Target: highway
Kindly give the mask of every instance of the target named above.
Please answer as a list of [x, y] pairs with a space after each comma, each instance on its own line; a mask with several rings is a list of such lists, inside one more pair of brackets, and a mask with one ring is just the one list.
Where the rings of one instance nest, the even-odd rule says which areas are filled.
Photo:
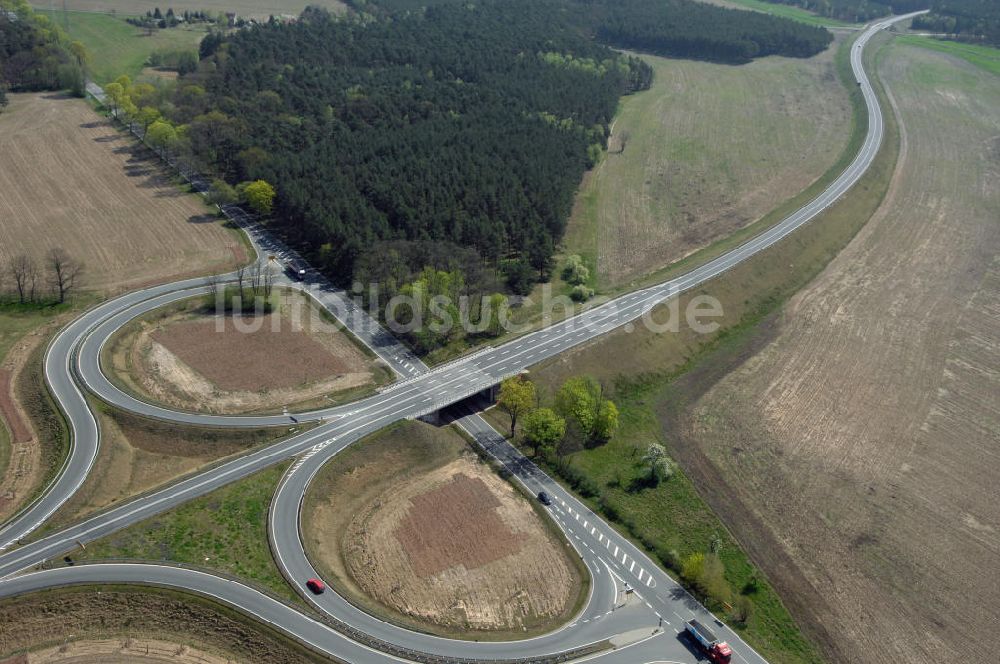
[[[107, 340], [128, 321], [167, 304], [210, 291], [205, 279], [194, 279], [137, 291], [94, 307], [64, 329], [51, 344], [45, 359], [46, 378], [72, 429], [73, 447], [63, 470], [45, 494], [0, 530], [0, 597], [79, 583], [145, 583], [181, 589], [215, 598], [279, 628], [319, 650], [348, 662], [422, 661], [547, 661], [546, 657], [611, 639], [620, 647], [587, 657], [602, 662], [697, 661], [697, 655], [676, 635], [691, 616], [712, 624], [713, 617], [641, 552], [514, 449], [477, 414], [461, 411], [458, 423], [532, 495], [543, 489], [555, 498], [549, 510], [591, 572], [591, 593], [583, 609], [568, 626], [534, 639], [500, 643], [481, 643], [438, 638], [379, 621], [331, 591], [315, 597], [303, 588], [304, 579], [318, 575], [304, 553], [299, 530], [300, 502], [312, 479], [326, 461], [353, 442], [400, 419], [418, 417], [447, 408], [532, 365], [642, 318], [656, 305], [703, 284], [776, 243], [816, 217], [858, 182], [875, 158], [884, 136], [882, 109], [862, 64], [863, 49], [878, 31], [915, 13], [874, 23], [860, 35], [850, 58], [868, 109], [868, 133], [855, 159], [818, 198], [746, 243], [670, 281], [626, 295], [541, 330], [430, 370], [337, 290], [310, 272], [305, 282], [284, 280], [282, 285], [303, 289], [379, 355], [402, 379], [377, 394], [349, 404], [295, 415], [224, 416], [172, 411], [122, 392], [101, 372], [100, 353]], [[289, 580], [337, 629], [321, 623], [249, 587], [207, 573], [163, 565], [105, 564], [26, 572], [38, 564], [292, 457], [296, 459], [278, 487], [269, 516], [269, 535], [278, 565]], [[125, 410], [178, 423], [233, 427], [290, 426], [309, 419], [317, 427], [205, 470], [172, 485], [90, 517], [62, 530], [28, 542], [28, 537], [81, 486], [93, 464], [101, 438], [97, 424], [84, 396], [84, 389]], [[765, 660], [720, 622], [715, 627], [734, 649], [733, 662], [756, 664]], [[287, 250], [247, 220], [243, 224], [262, 257]]]

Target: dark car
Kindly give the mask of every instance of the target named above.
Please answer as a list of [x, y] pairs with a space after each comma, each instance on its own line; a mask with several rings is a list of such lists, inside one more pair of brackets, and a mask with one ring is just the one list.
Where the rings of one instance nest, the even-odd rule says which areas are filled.
[[537, 497], [540, 503], [547, 506], [551, 505], [552, 501], [550, 497], [546, 492], [542, 491], [542, 492], [538, 493]]
[[325, 590], [325, 584], [319, 579], [315, 578], [311, 578], [307, 580], [306, 585], [314, 594], [322, 594]]

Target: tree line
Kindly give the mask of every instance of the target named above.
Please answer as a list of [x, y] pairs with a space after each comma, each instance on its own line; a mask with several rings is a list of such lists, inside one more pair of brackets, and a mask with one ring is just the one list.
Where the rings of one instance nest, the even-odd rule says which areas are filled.
[[[393, 15], [379, 5], [354, 5], [360, 11], [342, 19], [309, 7], [297, 23], [254, 25], [228, 36], [213, 32], [201, 42], [199, 68], [142, 102], [158, 114], [154, 143], [170, 159], [170, 153], [186, 155], [202, 169], [229, 183], [266, 180], [276, 189], [272, 227], [329, 277], [344, 285], [359, 277], [367, 253], [381, 242], [427, 243], [449, 241], [472, 250], [481, 262], [502, 275], [510, 293], [528, 293], [534, 280], [546, 279], [582, 174], [601, 158], [619, 97], [650, 85], [653, 70], [638, 58], [616, 52], [594, 41], [596, 22], [637, 11], [632, 27], [654, 22], [662, 33], [716, 34], [716, 45], [739, 36], [740, 46], [727, 55], [720, 46], [714, 57], [693, 47], [646, 45], [652, 50], [739, 62], [765, 53], [806, 54], [825, 48], [830, 35], [821, 29], [766, 16], [729, 12], [682, 0], [657, 13], [653, 0], [630, 0], [621, 8], [608, 0], [509, 0], [471, 4], [448, 3]], [[605, 35], [615, 47], [639, 46], [621, 25]], [[405, 269], [412, 277], [428, 266], [409, 262]], [[400, 256], [419, 256], [421, 251], [402, 251]]]
[[[157, 143], [172, 153], [187, 153], [203, 168], [230, 183], [261, 179], [275, 185], [274, 228], [340, 284], [352, 280], [358, 260], [373, 244], [383, 241], [450, 241], [473, 250], [481, 261], [517, 274], [546, 275], [582, 173], [600, 157], [619, 97], [649, 84], [652, 71], [643, 61], [600, 46], [563, 21], [555, 7], [517, 0], [511, 3], [445, 6], [403, 19], [367, 21], [358, 18], [338, 19], [319, 9], [307, 9], [298, 23], [253, 26], [228, 37], [212, 34], [202, 43], [200, 69], [134, 105], [139, 112], [147, 105], [159, 114], [157, 121], [174, 128]], [[409, 264], [409, 272], [419, 273], [425, 266]]]
[[935, 0], [932, 5], [930, 14], [916, 17], [913, 22], [913, 28], [945, 33], [955, 38], [965, 41], [981, 42], [1000, 47], [1000, 4], [992, 0]]
[[40, 263], [27, 254], [16, 255], [7, 260], [0, 272], [0, 291], [7, 302], [15, 302], [21, 305], [33, 304], [62, 303], [81, 285], [84, 269], [83, 263], [70, 255], [67, 251], [60, 247], [53, 247], [45, 255], [44, 260]]
[[0, 109], [7, 105], [6, 91], [68, 90], [80, 97], [84, 94], [85, 78], [90, 56], [81, 42], [72, 40], [45, 15], [36, 14], [24, 0], [0, 0]]

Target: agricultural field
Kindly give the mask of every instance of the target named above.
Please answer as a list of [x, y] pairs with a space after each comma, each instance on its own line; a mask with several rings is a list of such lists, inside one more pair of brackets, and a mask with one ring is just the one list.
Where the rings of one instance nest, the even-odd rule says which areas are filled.
[[122, 328], [105, 350], [104, 363], [119, 385], [143, 397], [183, 410], [223, 413], [278, 412], [287, 407], [301, 409], [318, 408], [369, 393], [376, 385], [390, 381], [390, 371], [344, 331], [321, 315], [316, 305], [297, 291], [281, 289], [272, 295], [276, 308], [273, 312], [243, 318], [219, 312], [201, 297], [150, 314]]
[[[91, 56], [90, 77], [101, 86], [124, 74], [136, 79], [143, 71], [148, 58], [155, 51], [169, 51], [184, 50], [197, 52], [199, 43], [207, 32], [206, 24], [196, 24], [155, 31], [147, 36], [141, 28], [128, 24], [123, 17], [91, 12], [51, 10], [46, 6], [35, 9], [39, 13], [47, 15], [73, 39], [82, 42]], [[147, 75], [157, 75], [150, 70]]]
[[765, 0], [702, 0], [709, 3], [731, 8], [755, 10], [761, 12], [784, 18], [795, 20], [813, 25], [818, 25], [830, 28], [852, 25], [836, 19], [822, 16], [796, 6], [772, 3]]
[[166, 280], [232, 268], [234, 261], [246, 261], [248, 253], [238, 232], [225, 228], [198, 196], [183, 193], [160, 169], [150, 153], [95, 114], [83, 101], [51, 93], [10, 95], [11, 104], [0, 116], [0, 190], [6, 192], [0, 200], [0, 264], [23, 252], [39, 260], [57, 243], [85, 264], [84, 289], [113, 294]]
[[809, 286], [786, 304], [770, 333], [773, 338], [724, 377], [676, 423], [682, 447], [698, 447], [746, 513], [743, 520], [780, 545], [760, 563], [801, 601], [800, 619], [830, 632], [825, 642], [832, 662], [926, 662], [982, 659], [982, 636], [997, 629], [1000, 581], [992, 571], [1000, 568], [1000, 401], [1000, 262], [1000, 79], [955, 57], [897, 42], [884, 53], [878, 71], [895, 99], [902, 126], [901, 161], [885, 203], [846, 250]]
[[917, 46], [941, 52], [961, 58], [994, 74], [1000, 76], [1000, 49], [981, 45], [946, 40], [923, 36], [910, 34], [897, 36], [897, 42], [911, 46]]
[[576, 554], [547, 521], [535, 511], [533, 503], [476, 456], [458, 433], [417, 422], [407, 422], [375, 435], [338, 454], [318, 475], [305, 499], [302, 528], [310, 557], [338, 591], [380, 617], [451, 638], [478, 639], [524, 638], [548, 631], [566, 622], [578, 609], [587, 592]]
[[82, 586], [21, 597], [0, 603], [0, 660], [7, 664], [151, 664], [165, 662], [180, 664], [225, 664], [236, 661], [249, 664], [329, 664], [332, 660], [319, 656], [291, 639], [248, 618], [236, 611], [196, 596], [161, 589], [107, 586]]
[[806, 60], [771, 57], [738, 67], [703, 62], [644, 57], [656, 69], [652, 89], [622, 99], [607, 154], [601, 164], [586, 177], [565, 236], [564, 252], [579, 255], [596, 271], [596, 286], [607, 290], [657, 270], [748, 225], [813, 184], [837, 163], [848, 144], [852, 125], [852, 108], [848, 90], [838, 82], [836, 56], [840, 40], [823, 53]]
[[[297, 15], [309, 5], [314, 5], [324, 7], [336, 13], [346, 12], [346, 5], [338, 0], [318, 0], [314, 2], [305, 0], [180, 0], [176, 2], [160, 2], [156, 0], [66, 0], [65, 6], [71, 11], [111, 14], [126, 16], [144, 14], [158, 7], [164, 12], [170, 7], [179, 15], [185, 10], [220, 13], [235, 12], [239, 17], [265, 19], [270, 16]], [[35, 0], [32, 4], [38, 9], [49, 9], [50, 5], [40, 0]]]

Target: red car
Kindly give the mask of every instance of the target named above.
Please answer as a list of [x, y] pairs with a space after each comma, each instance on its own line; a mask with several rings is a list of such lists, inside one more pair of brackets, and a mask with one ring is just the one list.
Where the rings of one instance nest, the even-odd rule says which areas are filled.
[[314, 594], [322, 594], [325, 590], [325, 584], [319, 579], [315, 578], [311, 578], [307, 580], [306, 585]]

